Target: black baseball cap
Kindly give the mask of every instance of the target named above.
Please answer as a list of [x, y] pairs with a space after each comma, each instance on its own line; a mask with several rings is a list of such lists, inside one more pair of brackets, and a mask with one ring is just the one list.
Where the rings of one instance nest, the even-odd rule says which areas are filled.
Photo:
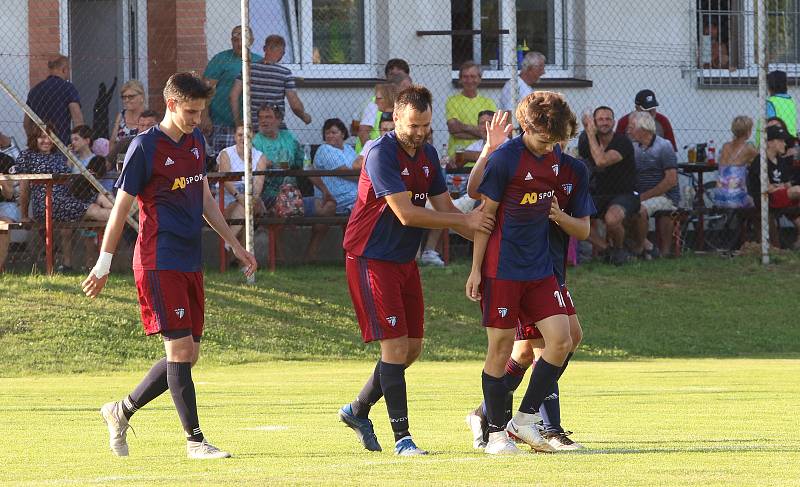
[[788, 142], [792, 139], [790, 135], [779, 125], [773, 125], [766, 128], [767, 139], [768, 141], [777, 139], [782, 140]]
[[656, 99], [655, 93], [652, 90], [646, 89], [639, 91], [636, 95], [635, 100], [635, 104], [645, 110], [649, 110], [658, 106], [659, 104]]

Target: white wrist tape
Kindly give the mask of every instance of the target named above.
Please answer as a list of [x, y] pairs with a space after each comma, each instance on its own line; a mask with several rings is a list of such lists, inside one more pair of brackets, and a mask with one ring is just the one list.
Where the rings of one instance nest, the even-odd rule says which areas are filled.
[[113, 255], [112, 253], [104, 252], [101, 251], [92, 272], [98, 279], [102, 278], [110, 273], [110, 266], [112, 261]]

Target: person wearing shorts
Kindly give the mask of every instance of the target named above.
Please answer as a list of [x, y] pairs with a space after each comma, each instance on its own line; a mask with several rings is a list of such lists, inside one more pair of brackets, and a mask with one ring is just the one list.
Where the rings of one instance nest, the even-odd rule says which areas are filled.
[[255, 257], [242, 247], [226, 222], [209, 188], [205, 172], [205, 140], [197, 125], [213, 89], [192, 73], [176, 73], [169, 78], [164, 89], [166, 113], [161, 123], [136, 136], [129, 147], [120, 177], [116, 184], [118, 190], [97, 263], [82, 284], [84, 293], [92, 299], [99, 295], [107, 281], [111, 262], [133, 200], [137, 200], [139, 208], [139, 232], [133, 258], [133, 267], [145, 335], [161, 335], [167, 356], [155, 363], [140, 384], [122, 400], [106, 403], [100, 411], [108, 426], [111, 451], [118, 456], [127, 456], [129, 452], [126, 435], [132, 414], [169, 389], [187, 439], [187, 457], [194, 459], [210, 459], [231, 457], [228, 453], [217, 448], [207, 441], [199, 425], [196, 396], [191, 370], [198, 359], [204, 324], [204, 296], [201, 260], [201, 233], [205, 221], [218, 232], [245, 266], [244, 273], [250, 276], [256, 269]]
[[[422, 86], [413, 86], [400, 92], [395, 101], [394, 110], [395, 130], [379, 138], [366, 154], [364, 167], [360, 174], [357, 199], [344, 236], [343, 246], [346, 252], [346, 274], [350, 293], [364, 343], [379, 341], [381, 350], [380, 360], [356, 399], [339, 410], [339, 419], [354, 431], [367, 451], [382, 451], [368, 415], [371, 407], [384, 396], [395, 442], [395, 454], [407, 456], [427, 454], [414, 443], [409, 430], [407, 395], [404, 371], [420, 356], [424, 334], [423, 297], [415, 256], [420, 245], [424, 228], [451, 228], [470, 239], [477, 233], [487, 234], [493, 229], [494, 218], [477, 211], [465, 215], [454, 207], [448, 193], [435, 148], [424, 142], [430, 130], [432, 99], [430, 92]], [[429, 199], [434, 211], [424, 207]]]
[[[482, 384], [488, 432], [485, 453], [500, 455], [521, 453], [509, 436], [514, 437], [534, 447], [544, 442], [536, 426], [540, 419], [538, 411], [546, 395], [552, 388], [572, 346], [565, 302], [554, 273], [548, 238], [550, 219], [558, 185], [558, 178], [564, 157], [557, 143], [575, 137], [577, 130], [577, 119], [560, 93], [538, 91], [529, 95], [520, 102], [516, 113], [524, 133], [501, 145], [489, 156], [478, 191], [482, 198], [482, 211], [497, 216], [497, 225], [491, 235], [475, 234], [472, 268], [466, 284], [466, 296], [481, 303], [482, 322], [487, 331], [488, 349], [482, 376]], [[545, 339], [546, 345], [518, 411], [510, 422], [505, 422], [505, 403], [510, 390], [504, 379], [520, 318], [534, 322]]]

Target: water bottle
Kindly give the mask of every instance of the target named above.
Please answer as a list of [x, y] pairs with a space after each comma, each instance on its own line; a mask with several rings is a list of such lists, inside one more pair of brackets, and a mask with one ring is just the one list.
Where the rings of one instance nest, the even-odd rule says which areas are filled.
[[716, 159], [715, 154], [716, 150], [714, 141], [710, 140], [708, 144], [707, 151], [707, 163], [710, 165], [716, 165]]
[[303, 168], [304, 170], [308, 170], [312, 168], [311, 151], [310, 145], [308, 144], [304, 144], [303, 149], [304, 155], [303, 164]]

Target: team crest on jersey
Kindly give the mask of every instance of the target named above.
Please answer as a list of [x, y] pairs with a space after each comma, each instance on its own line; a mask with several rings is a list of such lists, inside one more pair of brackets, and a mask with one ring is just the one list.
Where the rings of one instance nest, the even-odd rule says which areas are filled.
[[426, 179], [429, 175], [429, 171], [430, 171], [428, 166], [426, 165], [427, 166], [423, 166], [423, 169]]
[[397, 317], [395, 316], [389, 316], [385, 319], [387, 319], [387, 321], [391, 327], [395, 327], [397, 322]]
[[562, 184], [562, 188], [567, 195], [570, 195], [573, 188], [573, 185], [570, 183], [565, 183], [567, 184]]
[[555, 175], [558, 176], [559, 172], [559, 165], [557, 164], [553, 164], [551, 167]]
[[506, 317], [506, 316], [508, 312], [508, 308], [504, 307], [498, 307], [497, 309], [499, 314], [502, 318]]
[[199, 160], [200, 156], [199, 149], [195, 147], [194, 146], [191, 150], [192, 153], [194, 154], [195, 158]]
[[181, 319], [184, 317], [185, 313], [185, 309], [183, 308], [177, 308], [174, 310], [179, 319]]

